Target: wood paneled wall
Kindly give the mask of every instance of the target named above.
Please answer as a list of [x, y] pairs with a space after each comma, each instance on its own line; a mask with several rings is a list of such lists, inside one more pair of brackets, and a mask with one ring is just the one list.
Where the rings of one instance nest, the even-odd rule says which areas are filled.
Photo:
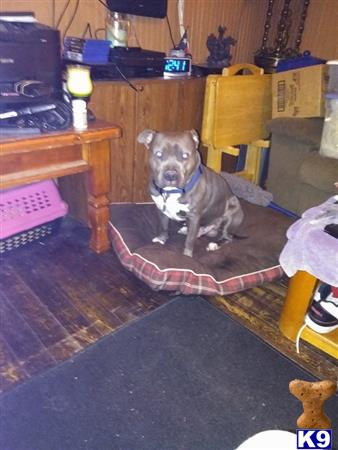
[[[217, 34], [217, 29], [220, 24], [227, 26], [227, 33], [237, 40], [236, 46], [232, 48], [233, 63], [242, 62], [252, 62], [254, 51], [260, 47], [263, 32], [267, 0], [185, 0], [184, 22], [188, 29], [191, 51], [195, 62], [204, 62], [208, 54], [205, 43], [207, 36], [211, 33]], [[338, 0], [311, 0], [301, 50], [310, 50], [313, 55], [329, 59], [338, 59], [338, 51], [337, 26], [338, 20]], [[143, 48], [163, 51], [167, 52], [172, 46], [168, 26], [165, 19], [144, 18], [133, 16], [132, 21], [132, 30], [129, 45], [135, 46], [139, 45]], [[68, 0], [0, 0], [0, 11], [34, 11], [39, 21], [48, 25], [55, 24]], [[98, 0], [80, 0], [78, 11], [67, 35], [82, 36], [89, 22], [94, 35], [96, 30], [97, 37], [103, 38], [106, 9]], [[168, 0], [168, 15], [175, 43], [179, 40], [177, 0]], [[63, 33], [73, 13], [77, 0], [70, 0], [70, 4], [65, 13], [59, 27]], [[304, 0], [293, 0], [294, 20], [294, 31]], [[279, 13], [283, 4], [283, 0], [276, 0], [273, 23], [275, 28], [279, 19]], [[290, 45], [294, 44], [291, 38]], [[275, 37], [273, 32], [270, 37]]]
[[325, 59], [338, 59], [338, 0], [311, 0], [308, 17], [304, 33], [302, 45], [302, 49], [311, 51], [312, 55], [321, 57]]

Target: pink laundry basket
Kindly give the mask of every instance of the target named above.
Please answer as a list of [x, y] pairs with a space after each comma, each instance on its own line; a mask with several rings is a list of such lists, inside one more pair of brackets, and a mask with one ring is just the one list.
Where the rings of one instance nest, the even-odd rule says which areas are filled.
[[53, 233], [58, 227], [61, 218], [67, 213], [68, 209], [67, 205], [60, 197], [56, 184], [51, 180], [47, 180], [29, 185], [0, 191], [0, 253], [16, 248], [38, 239], [41, 239]]

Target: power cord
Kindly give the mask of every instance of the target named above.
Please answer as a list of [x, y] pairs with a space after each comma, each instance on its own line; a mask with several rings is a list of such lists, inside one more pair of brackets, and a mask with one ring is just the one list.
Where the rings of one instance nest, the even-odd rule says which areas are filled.
[[[87, 24], [83, 33], [81, 37], [83, 38], [81, 39], [84, 39], [88, 30], [89, 33], [90, 38], [92, 38], [93, 37], [91, 27], [91, 25], [88, 21]], [[95, 37], [96, 39], [96, 36]]]
[[100, 36], [99, 38], [98, 33], [102, 31], [105, 32], [105, 28], [99, 28], [95, 30], [94, 33], [95, 39], [100, 39]]
[[55, 1], [57, 0], [52, 0], [52, 27], [55, 27], [55, 18], [56, 8]]
[[72, 0], [67, 0], [67, 2], [64, 7], [61, 13], [57, 22], [56, 23], [55, 28], [59, 28], [61, 22], [64, 15], [70, 4], [70, 1]]
[[303, 323], [303, 324], [299, 330], [296, 337], [296, 349], [298, 355], [300, 352], [300, 341], [301, 335], [306, 327], [307, 326], [306, 323]]
[[78, 10], [80, 0], [77, 0], [76, 3], [73, 13], [70, 20], [67, 25], [63, 34], [63, 37], [65, 37], [73, 22], [75, 17]]
[[169, 31], [170, 36], [172, 43], [174, 49], [176, 45], [174, 41], [171, 28], [169, 20], [167, 15], [166, 14], [166, 19]]
[[138, 88], [132, 83], [130, 81], [124, 74], [116, 63], [113, 63], [119, 73], [122, 77], [125, 82], [136, 92], [138, 93], [143, 91], [143, 88]]
[[97, 0], [109, 11], [110, 11], [110, 8], [101, 0]]

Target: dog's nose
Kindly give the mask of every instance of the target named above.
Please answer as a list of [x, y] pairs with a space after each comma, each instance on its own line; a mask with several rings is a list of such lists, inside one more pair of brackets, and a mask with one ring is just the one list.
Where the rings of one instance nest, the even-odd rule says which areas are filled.
[[176, 170], [167, 170], [164, 174], [164, 179], [167, 181], [176, 181], [178, 176]]

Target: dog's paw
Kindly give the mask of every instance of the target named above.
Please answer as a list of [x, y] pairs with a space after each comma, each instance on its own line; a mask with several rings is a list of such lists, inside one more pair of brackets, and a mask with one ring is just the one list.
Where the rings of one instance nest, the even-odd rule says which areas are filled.
[[210, 237], [216, 237], [217, 233], [218, 235], [218, 230], [216, 226], [213, 224], [210, 225], [199, 227], [199, 231], [197, 236], [198, 238], [202, 236], [206, 235]]
[[227, 234], [223, 236], [223, 239], [228, 242], [230, 242], [234, 240], [235, 239], [235, 235], [227, 233]]
[[213, 242], [210, 242], [206, 248], [207, 251], [215, 251], [219, 249], [220, 247], [217, 243]]
[[179, 229], [177, 232], [178, 234], [187, 235], [187, 230], [188, 230], [186, 225], [185, 225], [180, 228]]
[[165, 244], [167, 239], [165, 237], [161, 236], [158, 236], [152, 239], [153, 244], [154, 243], [158, 243], [162, 245], [164, 245]]
[[192, 250], [185, 248], [183, 253], [185, 256], [192, 257], [193, 253]]

